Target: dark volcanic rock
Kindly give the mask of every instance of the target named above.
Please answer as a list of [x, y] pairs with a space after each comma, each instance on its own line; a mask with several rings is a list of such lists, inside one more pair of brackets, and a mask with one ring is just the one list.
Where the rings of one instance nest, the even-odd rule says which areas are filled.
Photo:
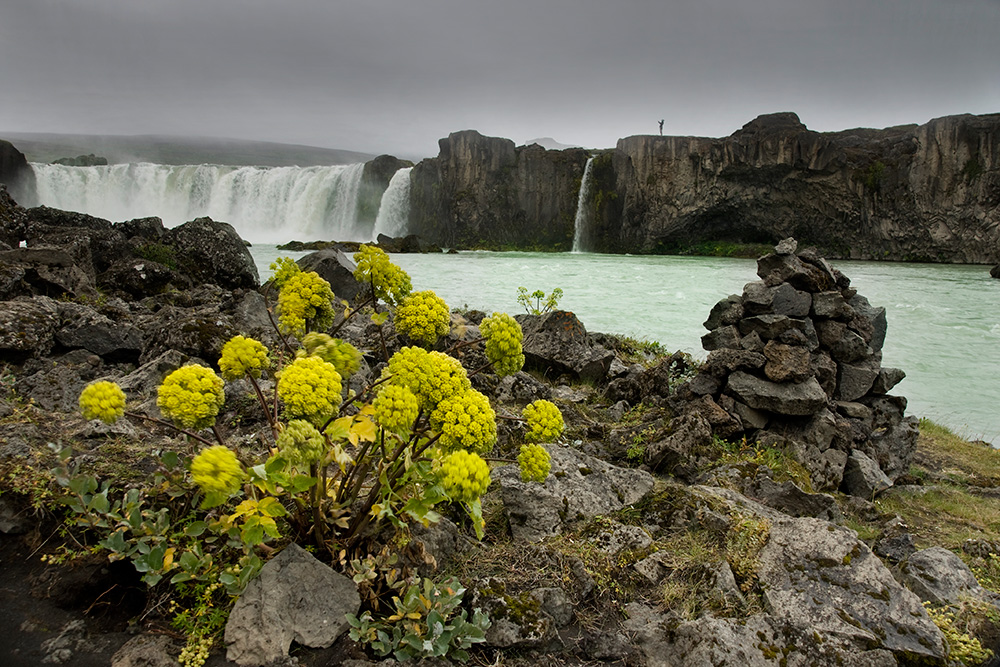
[[28, 163], [26, 157], [9, 142], [4, 140], [0, 140], [0, 184], [6, 185], [14, 196], [25, 200], [33, 197], [35, 183], [34, 172]]
[[569, 374], [582, 380], [599, 381], [604, 379], [609, 369], [614, 353], [591, 342], [583, 325], [573, 313], [566, 311], [554, 311], [541, 316], [525, 315], [516, 316], [523, 330], [523, 345], [527, 368], [534, 368], [550, 376]]
[[173, 248], [180, 269], [199, 283], [212, 283], [228, 289], [246, 288], [255, 289], [259, 286], [259, 276], [255, 263], [244, 242], [231, 225], [204, 217], [183, 224], [168, 231], [163, 238], [163, 243]]
[[311, 253], [300, 258], [297, 263], [303, 271], [313, 271], [330, 283], [332, 291], [336, 296], [352, 302], [363, 290], [364, 286], [355, 279], [353, 275], [356, 265], [343, 251], [331, 249], [324, 249]]

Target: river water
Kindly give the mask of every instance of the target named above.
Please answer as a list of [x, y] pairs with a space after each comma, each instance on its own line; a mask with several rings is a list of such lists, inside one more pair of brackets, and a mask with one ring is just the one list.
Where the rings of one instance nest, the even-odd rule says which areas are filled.
[[[557, 286], [565, 291], [559, 307], [575, 312], [589, 331], [618, 333], [661, 343], [668, 350], [682, 350], [704, 359], [700, 341], [710, 309], [721, 297], [740, 293], [746, 283], [757, 279], [755, 260], [698, 257], [613, 255], [576, 253], [462, 252], [457, 254], [393, 255], [393, 260], [411, 275], [415, 290], [432, 289], [451, 306], [518, 313], [517, 287], [549, 292]], [[909, 400], [908, 414], [929, 418], [968, 438], [984, 440], [1000, 447], [1000, 280], [992, 279], [985, 266], [862, 262], [832, 262], [873, 305], [886, 307], [888, 326], [882, 366], [902, 368], [908, 375], [892, 392]], [[280, 254], [296, 257], [306, 253], [278, 252], [273, 245], [252, 247], [264, 280], [269, 263]]]

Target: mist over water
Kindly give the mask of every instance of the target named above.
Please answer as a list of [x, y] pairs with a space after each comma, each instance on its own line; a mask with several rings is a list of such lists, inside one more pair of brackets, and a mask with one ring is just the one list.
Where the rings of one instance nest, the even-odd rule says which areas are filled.
[[356, 219], [363, 164], [307, 167], [237, 167], [214, 165], [173, 166], [148, 163], [119, 164], [96, 167], [73, 167], [32, 163], [36, 175], [38, 204], [85, 213], [113, 221], [120, 221], [158, 215], [169, 228], [202, 216], [232, 224], [243, 238], [254, 243], [284, 243], [292, 239], [308, 240], [327, 239], [368, 241], [372, 234], [372, 224], [360, 225]]
[[[745, 284], [757, 279], [755, 260], [721, 258], [585, 254], [461, 252], [457, 254], [393, 255], [391, 259], [410, 273], [415, 289], [432, 289], [451, 306], [518, 313], [517, 287], [549, 291], [558, 286], [566, 292], [559, 307], [576, 312], [588, 330], [624, 334], [661, 343], [669, 350], [682, 350], [704, 360], [700, 341], [711, 306], [728, 295], [741, 293]], [[891, 391], [908, 399], [907, 414], [934, 420], [971, 439], [981, 439], [1000, 445], [1000, 281], [991, 278], [985, 266], [833, 261], [833, 265], [849, 277], [859, 293], [887, 311], [888, 330], [883, 351], [883, 366], [902, 368], [908, 376]], [[255, 247], [253, 253], [266, 253], [267, 249]], [[272, 248], [270, 261], [280, 254]]]

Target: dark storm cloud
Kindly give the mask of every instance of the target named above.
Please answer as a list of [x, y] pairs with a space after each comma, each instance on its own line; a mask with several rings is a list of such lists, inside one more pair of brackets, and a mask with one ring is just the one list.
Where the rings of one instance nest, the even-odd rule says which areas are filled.
[[617, 2], [586, 0], [475, 2], [469, 0], [269, 1], [239, 0], [6, 0], [0, 11], [0, 131], [155, 133], [230, 136], [417, 155], [436, 154], [436, 139], [466, 127], [520, 141], [541, 136], [592, 146], [611, 146], [619, 136], [656, 132], [656, 121], [664, 117], [668, 134], [727, 135], [757, 114], [792, 109], [813, 129], [827, 130], [925, 121], [940, 114], [1000, 112], [1000, 39], [1000, 1], [991, 0], [728, 0]]

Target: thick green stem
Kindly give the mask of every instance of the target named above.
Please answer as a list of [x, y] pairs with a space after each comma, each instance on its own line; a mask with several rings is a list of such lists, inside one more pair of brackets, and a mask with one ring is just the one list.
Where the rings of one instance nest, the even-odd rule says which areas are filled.
[[267, 400], [254, 377], [248, 373], [247, 377], [254, 389], [259, 402], [271, 428], [273, 438], [276, 439], [278, 434], [276, 418], [276, 414], [271, 411]]

